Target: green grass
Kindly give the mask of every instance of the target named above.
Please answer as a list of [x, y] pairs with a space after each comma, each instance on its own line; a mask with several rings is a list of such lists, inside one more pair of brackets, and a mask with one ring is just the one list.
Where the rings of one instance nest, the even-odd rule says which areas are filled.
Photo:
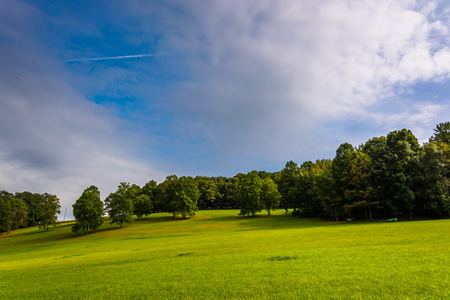
[[70, 232], [71, 224], [61, 225], [45, 233], [33, 228], [15, 231], [9, 236], [0, 236], [0, 299], [34, 299], [38, 298], [67, 299], [131, 298], [136, 299], [215, 299], [231, 298], [337, 299], [450, 299], [450, 220], [385, 223], [337, 223], [314, 219], [299, 219], [279, 212], [269, 217], [262, 215], [252, 218], [237, 216], [237, 210], [201, 211], [194, 217], [187, 220], [173, 219], [169, 214], [154, 214], [143, 220], [138, 220], [120, 229], [105, 223], [100, 230], [87, 236], [80, 236]]

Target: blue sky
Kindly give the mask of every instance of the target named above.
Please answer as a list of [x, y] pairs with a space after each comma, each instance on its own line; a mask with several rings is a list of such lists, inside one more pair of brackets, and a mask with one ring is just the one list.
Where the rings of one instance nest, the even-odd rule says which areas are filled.
[[340, 143], [349, 142], [356, 146], [373, 137], [384, 135], [393, 130], [409, 128], [422, 143], [430, 137], [437, 123], [449, 121], [450, 103], [450, 5], [448, 1], [345, 1], [341, 0], [317, 1], [250, 0], [246, 1], [143, 1], [41, 1], [1, 0], [0, 6], [0, 188], [13, 192], [24, 191], [56, 193], [61, 200], [63, 209], [72, 205], [86, 187], [93, 184], [99, 187], [103, 198], [115, 190], [121, 180], [142, 185], [153, 179], [160, 183], [170, 174], [184, 175], [229, 176], [253, 170], [279, 171], [289, 159], [298, 162], [332, 157]]

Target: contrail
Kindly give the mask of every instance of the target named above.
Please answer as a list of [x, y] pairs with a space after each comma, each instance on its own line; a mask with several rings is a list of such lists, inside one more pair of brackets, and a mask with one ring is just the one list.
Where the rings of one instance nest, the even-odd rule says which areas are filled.
[[82, 58], [78, 59], [64, 60], [67, 62], [73, 62], [88, 61], [107, 60], [122, 59], [137, 58], [150, 57], [157, 56], [154, 54], [140, 54], [138, 55], [129, 55], [123, 56], [107, 57], [89, 58]]

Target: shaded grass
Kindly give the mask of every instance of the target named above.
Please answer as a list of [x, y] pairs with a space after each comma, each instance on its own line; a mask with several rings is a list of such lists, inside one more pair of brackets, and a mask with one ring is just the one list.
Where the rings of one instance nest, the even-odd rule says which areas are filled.
[[199, 299], [226, 298], [343, 299], [382, 299], [386, 298], [405, 299], [450, 299], [449, 285], [450, 279], [450, 220], [386, 223], [336, 223], [313, 219], [298, 219], [280, 212], [269, 217], [262, 215], [255, 218], [240, 217], [237, 210], [201, 211], [195, 217], [185, 220], [173, 220], [169, 214], [156, 214], [120, 229], [105, 223], [97, 233], [81, 236], [70, 233], [70, 225], [53, 228], [48, 232], [38, 232], [36, 228], [21, 230], [0, 238], [0, 297], [6, 299], [41, 298], [168, 298]]

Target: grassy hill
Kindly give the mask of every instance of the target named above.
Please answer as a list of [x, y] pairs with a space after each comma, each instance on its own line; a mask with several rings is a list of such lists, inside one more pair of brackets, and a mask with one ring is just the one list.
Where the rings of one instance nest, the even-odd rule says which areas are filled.
[[253, 218], [241, 217], [236, 210], [202, 211], [189, 220], [174, 219], [168, 214], [155, 214], [127, 225], [122, 229], [105, 223], [99, 231], [84, 237], [70, 232], [71, 224], [64, 224], [45, 232], [32, 228], [15, 231], [9, 236], [0, 236], [0, 299], [73, 298], [126, 298], [147, 299], [151, 298], [202, 299], [214, 298], [357, 299], [450, 299], [450, 220], [385, 223], [336, 223], [313, 219], [301, 219], [286, 215], [281, 211], [269, 217], [264, 215]]

